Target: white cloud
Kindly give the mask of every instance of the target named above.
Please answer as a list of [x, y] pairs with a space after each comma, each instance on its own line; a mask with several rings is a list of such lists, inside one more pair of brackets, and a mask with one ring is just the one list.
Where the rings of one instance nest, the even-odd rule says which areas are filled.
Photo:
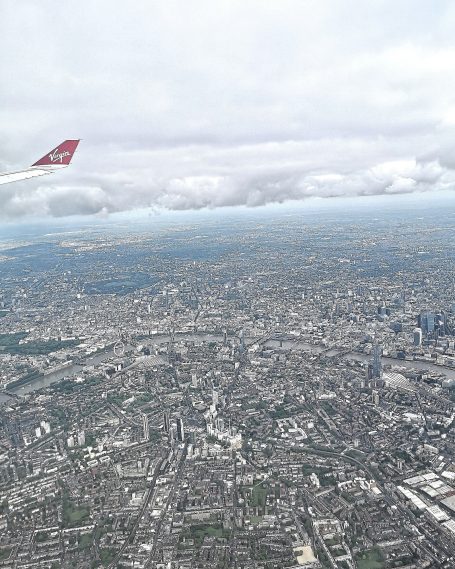
[[0, 168], [4, 170], [29, 164], [60, 139], [82, 137], [73, 167], [50, 178], [0, 188], [0, 216], [91, 214], [154, 206], [181, 209], [243, 204], [252, 205], [314, 196], [363, 195], [453, 188], [455, 81], [455, 8], [449, 0], [431, 4], [406, 0], [369, 2], [325, 0], [284, 0], [277, 2], [222, 0], [153, 2], [136, 0], [133, 5], [97, 0], [76, 11], [70, 0], [37, 2], [4, 0], [0, 34], [2, 88], [0, 92]]

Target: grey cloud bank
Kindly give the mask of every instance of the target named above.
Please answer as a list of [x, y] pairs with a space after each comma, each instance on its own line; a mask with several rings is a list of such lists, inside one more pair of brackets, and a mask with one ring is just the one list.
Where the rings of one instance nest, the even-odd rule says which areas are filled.
[[60, 140], [76, 136], [83, 139], [71, 168], [52, 177], [4, 186], [0, 189], [0, 217], [90, 215], [147, 207], [186, 209], [240, 205], [254, 206], [294, 199], [435, 191], [454, 188], [455, 70], [455, 6], [450, 2], [383, 1], [372, 3], [348, 1], [212, 2], [135, 2], [131, 4], [102, 1], [82, 3], [76, 12], [72, 2], [3, 2], [0, 26], [0, 49], [11, 56], [2, 58], [0, 100], [0, 170], [26, 166]]

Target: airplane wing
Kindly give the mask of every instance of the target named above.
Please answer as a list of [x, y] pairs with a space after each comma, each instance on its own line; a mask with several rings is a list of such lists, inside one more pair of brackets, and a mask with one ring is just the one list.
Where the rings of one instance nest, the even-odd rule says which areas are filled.
[[68, 166], [75, 151], [79, 143], [79, 140], [66, 140], [28, 168], [22, 170], [4, 173], [0, 173], [0, 185], [12, 182], [23, 180], [34, 177], [50, 174]]

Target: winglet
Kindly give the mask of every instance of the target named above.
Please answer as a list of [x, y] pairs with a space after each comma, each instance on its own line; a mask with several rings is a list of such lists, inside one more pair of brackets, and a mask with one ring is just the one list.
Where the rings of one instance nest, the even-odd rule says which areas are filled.
[[79, 143], [79, 140], [66, 140], [36, 162], [31, 166], [36, 166], [69, 165], [73, 155]]

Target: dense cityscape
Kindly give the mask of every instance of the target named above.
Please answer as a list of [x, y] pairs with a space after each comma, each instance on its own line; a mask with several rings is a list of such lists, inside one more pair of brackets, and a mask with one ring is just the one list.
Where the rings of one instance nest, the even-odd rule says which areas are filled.
[[442, 205], [419, 209], [299, 210], [258, 215], [216, 216], [166, 224], [149, 219], [132, 227], [109, 224], [5, 238], [0, 242], [0, 568], [252, 568], [414, 569], [455, 567], [455, 314], [453, 216]]

